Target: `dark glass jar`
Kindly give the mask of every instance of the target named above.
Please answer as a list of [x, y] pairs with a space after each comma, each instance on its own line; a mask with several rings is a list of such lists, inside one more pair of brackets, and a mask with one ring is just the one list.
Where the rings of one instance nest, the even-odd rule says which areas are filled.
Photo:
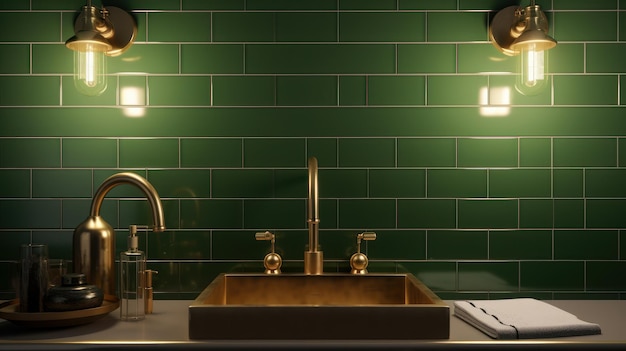
[[45, 310], [51, 312], [70, 311], [97, 307], [102, 304], [104, 296], [102, 290], [96, 286], [86, 284], [86, 279], [85, 274], [79, 273], [71, 273], [62, 276], [62, 285], [53, 287], [49, 289], [44, 302]]

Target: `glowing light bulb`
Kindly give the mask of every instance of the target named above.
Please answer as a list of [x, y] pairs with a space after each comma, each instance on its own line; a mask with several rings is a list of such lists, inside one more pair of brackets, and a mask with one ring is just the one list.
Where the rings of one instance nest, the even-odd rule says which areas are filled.
[[85, 43], [80, 43], [74, 51], [74, 85], [80, 92], [86, 95], [93, 96], [99, 95], [106, 90], [107, 85], [105, 52], [108, 48], [107, 46], [96, 42], [87, 42]]
[[547, 83], [546, 66], [547, 68], [547, 52], [534, 43], [530, 43], [521, 49], [520, 58], [520, 74], [516, 86], [517, 90], [526, 95], [533, 95], [539, 93]]

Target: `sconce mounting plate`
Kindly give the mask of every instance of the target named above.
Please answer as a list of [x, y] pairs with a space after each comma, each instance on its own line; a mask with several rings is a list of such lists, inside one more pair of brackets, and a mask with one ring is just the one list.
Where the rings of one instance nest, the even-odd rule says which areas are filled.
[[[114, 34], [112, 37], [107, 39], [113, 48], [105, 53], [108, 56], [117, 56], [121, 54], [129, 48], [134, 43], [137, 32], [137, 25], [132, 15], [120, 8], [111, 6], [105, 8], [108, 13], [107, 19], [113, 28]], [[79, 31], [84, 21], [84, 14], [81, 12], [75, 21], [75, 32]]]
[[496, 48], [503, 53], [510, 56], [514, 56], [516, 52], [510, 48], [511, 44], [517, 39], [511, 35], [512, 25], [516, 24], [519, 20], [519, 18], [516, 13], [520, 10], [519, 6], [514, 5], [505, 8], [496, 13], [496, 14], [493, 18], [489, 27], [489, 38]]

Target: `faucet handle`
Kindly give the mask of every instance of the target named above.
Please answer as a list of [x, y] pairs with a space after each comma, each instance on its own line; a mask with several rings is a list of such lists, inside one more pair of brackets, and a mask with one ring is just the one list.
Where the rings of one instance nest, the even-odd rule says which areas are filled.
[[369, 262], [367, 256], [361, 252], [361, 242], [364, 240], [370, 241], [376, 239], [376, 232], [365, 232], [357, 234], [357, 252], [352, 255], [350, 259], [351, 271], [352, 274], [365, 274], [368, 272], [366, 268], [367, 268]]
[[271, 241], [271, 252], [265, 256], [264, 261], [265, 273], [270, 274], [281, 274], [282, 259], [280, 255], [275, 252], [275, 235], [268, 231], [263, 232], [259, 232], [255, 233], [255, 239], [258, 241]]

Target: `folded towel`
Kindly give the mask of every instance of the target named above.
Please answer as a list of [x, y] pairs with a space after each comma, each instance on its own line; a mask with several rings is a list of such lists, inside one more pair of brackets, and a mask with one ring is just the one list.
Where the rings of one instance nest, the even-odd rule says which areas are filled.
[[456, 301], [454, 305], [454, 314], [491, 337], [497, 339], [513, 339], [544, 338], [585, 335], [601, 334], [600, 325], [583, 321], [571, 314], [547, 303], [532, 298], [520, 298], [518, 299], [488, 300]]

